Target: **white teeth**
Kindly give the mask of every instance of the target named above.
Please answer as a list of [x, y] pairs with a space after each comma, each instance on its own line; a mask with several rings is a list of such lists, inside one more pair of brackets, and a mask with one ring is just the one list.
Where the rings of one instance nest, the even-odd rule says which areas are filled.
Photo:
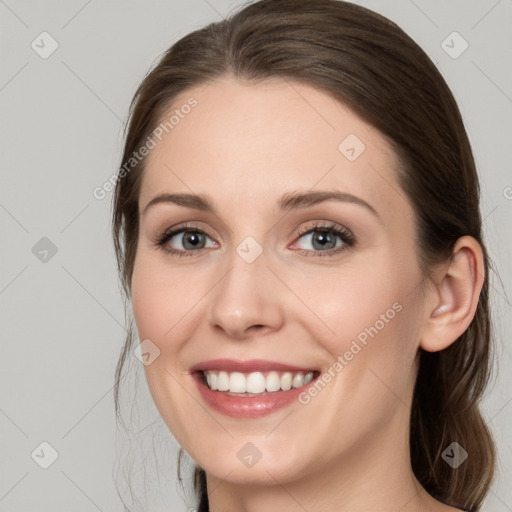
[[295, 388], [302, 387], [300, 386], [304, 385], [304, 377], [302, 373], [298, 373], [293, 377], [292, 386]]
[[287, 372], [282, 375], [281, 380], [281, 388], [286, 391], [291, 389], [292, 387], [292, 381], [293, 377], [291, 372]]
[[247, 392], [252, 393], [261, 393], [265, 391], [266, 387], [266, 380], [262, 373], [258, 372], [253, 372], [248, 375], [246, 379]]
[[228, 373], [222, 371], [218, 373], [217, 388], [220, 391], [228, 391], [229, 389], [229, 377]]
[[211, 389], [213, 390], [217, 390], [218, 388], [218, 375], [215, 373], [210, 373], [207, 377], [209, 376], [210, 378], [209, 384]]
[[267, 376], [266, 379], [266, 390], [270, 392], [276, 391], [280, 389], [280, 379], [279, 374], [275, 371], [270, 371]]
[[245, 376], [241, 373], [237, 372], [230, 373], [229, 384], [229, 389], [231, 392], [244, 393], [247, 391], [246, 386], [246, 380]]
[[235, 393], [242, 393], [257, 394], [282, 390], [287, 391], [291, 389], [300, 387], [312, 381], [313, 377], [313, 372], [309, 372], [304, 376], [303, 372], [285, 372], [269, 371], [266, 375], [261, 372], [254, 372], [247, 374], [236, 372], [229, 373], [224, 371], [214, 371], [210, 370], [204, 372], [207, 384], [210, 389]]

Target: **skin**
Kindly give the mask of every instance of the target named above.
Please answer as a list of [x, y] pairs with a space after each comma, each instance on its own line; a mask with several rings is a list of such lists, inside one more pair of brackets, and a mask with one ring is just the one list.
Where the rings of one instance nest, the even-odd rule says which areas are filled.
[[[186, 452], [206, 471], [211, 511], [387, 511], [402, 512], [459, 510], [433, 499], [416, 481], [410, 465], [408, 437], [412, 392], [416, 376], [419, 346], [433, 352], [447, 347], [467, 328], [474, 315], [484, 276], [481, 248], [473, 238], [463, 237], [455, 244], [453, 263], [439, 266], [433, 282], [423, 281], [414, 240], [414, 210], [396, 181], [397, 159], [385, 137], [332, 97], [311, 86], [275, 79], [251, 85], [227, 75], [210, 84], [185, 91], [175, 102], [170, 113], [193, 96], [199, 103], [149, 154], [139, 196], [140, 230], [132, 283], [132, 305], [140, 340], [151, 339], [161, 354], [144, 368], [152, 397], [167, 426]], [[260, 419], [236, 419], [213, 411], [202, 400], [188, 370], [193, 364], [212, 358], [265, 359], [327, 371], [338, 355], [343, 355], [362, 331], [376, 322], [396, 302], [403, 307], [308, 404], [294, 403]], [[189, 221], [206, 233], [204, 248], [188, 257], [176, 257], [155, 246], [154, 240], [162, 231]], [[312, 190], [340, 190], [362, 198], [378, 212], [378, 216], [356, 203], [331, 201], [282, 214], [275, 205], [284, 193]], [[324, 249], [314, 245], [310, 235], [298, 236], [299, 230], [314, 225], [315, 221], [346, 227], [356, 238], [356, 244], [332, 256], [318, 256]], [[215, 214], [163, 202], [143, 211], [150, 200], [161, 192], [206, 194], [215, 207]], [[337, 147], [350, 134], [354, 134], [367, 146], [357, 159], [350, 162]], [[235, 250], [248, 235], [254, 238], [264, 251], [253, 263], [247, 263]], [[263, 456], [252, 468], [242, 464], [236, 454], [248, 441], [254, 444]], [[185, 251], [182, 234], [177, 234], [166, 246]], [[434, 313], [443, 304], [447, 310]], [[344, 242], [335, 236], [337, 246]]]

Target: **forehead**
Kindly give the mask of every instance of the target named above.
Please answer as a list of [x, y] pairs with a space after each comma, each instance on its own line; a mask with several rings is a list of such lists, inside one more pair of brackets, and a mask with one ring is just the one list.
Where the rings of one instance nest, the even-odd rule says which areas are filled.
[[163, 192], [191, 192], [212, 195], [213, 200], [246, 203], [254, 201], [254, 206], [262, 208], [290, 190], [319, 188], [340, 190], [361, 196], [377, 208], [397, 207], [397, 201], [404, 200], [396, 181], [397, 158], [385, 137], [332, 96], [310, 85], [281, 79], [274, 79], [256, 83], [243, 82], [231, 77], [224, 77], [208, 84], [186, 90], [177, 97], [162, 122], [172, 120], [172, 128], [167, 128], [148, 155], [138, 203], [143, 207], [154, 196]]

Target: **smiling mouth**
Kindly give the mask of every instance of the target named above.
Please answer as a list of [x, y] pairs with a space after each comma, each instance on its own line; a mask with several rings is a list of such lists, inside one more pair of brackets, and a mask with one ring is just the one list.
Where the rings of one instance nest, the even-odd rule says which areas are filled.
[[300, 388], [309, 384], [319, 376], [320, 372], [313, 370], [307, 372], [301, 371], [272, 371], [244, 373], [240, 372], [231, 372], [215, 370], [204, 370], [200, 371], [201, 377], [201, 382], [212, 391], [217, 391], [229, 396], [251, 397], [254, 396], [258, 397], [278, 392], [287, 391]]

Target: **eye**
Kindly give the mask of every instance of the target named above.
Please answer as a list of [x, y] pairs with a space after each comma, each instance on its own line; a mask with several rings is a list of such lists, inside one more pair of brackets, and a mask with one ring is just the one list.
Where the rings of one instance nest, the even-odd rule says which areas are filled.
[[[156, 246], [171, 254], [179, 256], [192, 256], [194, 252], [197, 252], [207, 247], [206, 243], [206, 239], [210, 239], [206, 233], [199, 228], [191, 225], [187, 225], [165, 231], [157, 237]], [[208, 247], [214, 247], [218, 244], [214, 242]]]
[[311, 245], [313, 249], [303, 249], [299, 251], [302, 254], [312, 256], [333, 256], [351, 247], [355, 244], [355, 237], [348, 229], [332, 224], [316, 224], [303, 230], [299, 234], [299, 239], [304, 239], [307, 241], [306, 245]]
[[[335, 224], [316, 224], [302, 230], [297, 238], [306, 240], [306, 244], [312, 244], [312, 249], [299, 248], [298, 253], [308, 256], [333, 256], [353, 246], [356, 240], [351, 231]], [[170, 254], [180, 257], [194, 256], [203, 249], [219, 246], [199, 227], [189, 224], [176, 228], [169, 229], [158, 235], [154, 243], [156, 247]], [[208, 238], [212, 242], [207, 246]]]

